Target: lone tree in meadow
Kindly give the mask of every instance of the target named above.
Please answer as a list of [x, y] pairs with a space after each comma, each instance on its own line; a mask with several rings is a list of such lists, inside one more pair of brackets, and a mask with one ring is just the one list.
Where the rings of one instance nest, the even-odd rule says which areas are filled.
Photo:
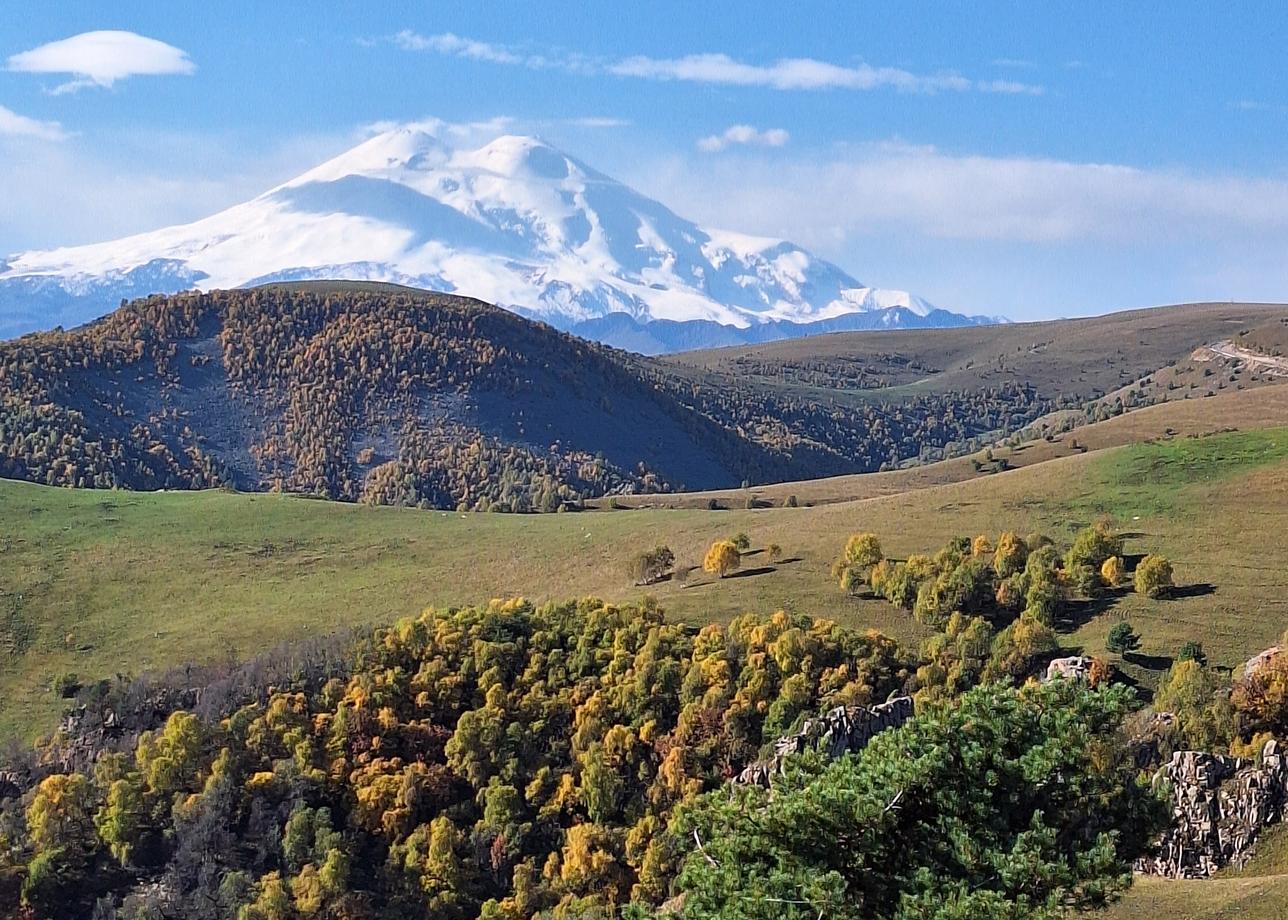
[[727, 540], [721, 540], [712, 544], [703, 561], [703, 570], [723, 578], [740, 567], [741, 553], [733, 541]]
[[1129, 621], [1123, 621], [1114, 625], [1110, 630], [1106, 640], [1106, 649], [1112, 652], [1124, 655], [1139, 648], [1141, 644], [1141, 638], [1133, 629]]
[[847, 541], [842, 554], [833, 564], [832, 573], [839, 581], [842, 590], [849, 595], [857, 594], [867, 584], [869, 572], [884, 559], [878, 536], [871, 533], [853, 534]]
[[766, 547], [766, 552], [768, 559], [772, 562], [776, 562], [782, 558], [783, 554], [782, 547], [776, 543], [769, 543]]
[[640, 553], [630, 559], [627, 564], [627, 573], [635, 585], [648, 585], [660, 580], [671, 570], [675, 560], [673, 552], [666, 545], [660, 545], [651, 550]]
[[1155, 554], [1149, 554], [1136, 567], [1135, 578], [1135, 590], [1139, 593], [1154, 598], [1165, 596], [1174, 586], [1172, 565], [1166, 557]]
[[739, 532], [729, 538], [728, 542], [732, 543], [735, 548], [741, 553], [750, 549], [751, 543], [750, 537], [744, 532]]

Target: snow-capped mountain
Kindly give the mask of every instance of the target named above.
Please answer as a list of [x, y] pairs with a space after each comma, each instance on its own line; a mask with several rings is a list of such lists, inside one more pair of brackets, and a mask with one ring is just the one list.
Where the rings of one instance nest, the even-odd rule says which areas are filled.
[[253, 200], [195, 222], [99, 244], [17, 254], [0, 263], [0, 336], [86, 322], [115, 307], [119, 299], [180, 290], [242, 287], [273, 281], [332, 279], [387, 281], [472, 296], [592, 337], [646, 351], [779, 338], [835, 329], [957, 325], [995, 321], [950, 313], [906, 292], [874, 289], [789, 242], [703, 228], [534, 137], [502, 136], [477, 149], [453, 149], [430, 129], [405, 127], [389, 130]]

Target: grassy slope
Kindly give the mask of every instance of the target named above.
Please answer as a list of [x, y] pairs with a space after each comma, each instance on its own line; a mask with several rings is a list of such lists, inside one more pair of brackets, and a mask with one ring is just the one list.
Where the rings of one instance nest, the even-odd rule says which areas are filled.
[[[1038, 440], [1022, 444], [1018, 448], [994, 447], [993, 454], [1016, 469], [1063, 457], [1170, 436], [1205, 435], [1234, 428], [1251, 429], [1288, 425], [1288, 390], [1266, 387], [1199, 399], [1181, 399], [1144, 408], [1054, 437], [1052, 441]], [[630, 507], [671, 508], [705, 508], [712, 498], [725, 508], [745, 507], [748, 497], [758, 503], [779, 506], [792, 495], [801, 503], [827, 503], [894, 495], [917, 489], [988, 477], [973, 467], [980, 454], [889, 472], [849, 475], [752, 487], [748, 490], [734, 489], [621, 498], [619, 504]]]
[[431, 604], [459, 604], [519, 593], [538, 599], [591, 594], [622, 600], [642, 594], [621, 573], [624, 559], [635, 549], [667, 541], [682, 564], [696, 564], [709, 541], [745, 529], [756, 547], [779, 542], [788, 559], [774, 566], [752, 555], [744, 575], [719, 581], [696, 572], [685, 587], [668, 582], [650, 589], [672, 614], [699, 622], [778, 607], [877, 628], [908, 640], [920, 635], [912, 619], [879, 600], [843, 598], [827, 575], [830, 562], [849, 533], [869, 529], [882, 534], [888, 553], [898, 556], [935, 547], [956, 533], [1044, 530], [1061, 539], [1104, 512], [1125, 511], [1131, 552], [1163, 551], [1173, 558], [1181, 584], [1210, 586], [1178, 600], [1148, 603], [1130, 595], [1108, 600], [1068, 625], [1067, 643], [1100, 650], [1111, 622], [1128, 615], [1144, 635], [1145, 663], [1128, 669], [1147, 684], [1184, 639], [1200, 638], [1216, 662], [1233, 665], [1271, 642], [1288, 623], [1288, 545], [1279, 536], [1288, 525], [1288, 429], [1178, 440], [1069, 457], [990, 477], [863, 501], [806, 507], [732, 511], [666, 510], [523, 516], [424, 512], [326, 503], [270, 494], [101, 492], [60, 490], [0, 481], [0, 634], [29, 638], [23, 654], [0, 658], [0, 736], [46, 730], [59, 704], [46, 689], [53, 676], [71, 671], [89, 678], [253, 652], [271, 642], [359, 623], [383, 623]]
[[1288, 308], [1281, 304], [1206, 303], [1127, 311], [1099, 317], [1031, 323], [950, 329], [839, 333], [753, 346], [740, 346], [683, 353], [664, 359], [680, 367], [739, 373], [740, 360], [825, 363], [832, 358], [861, 362], [874, 368], [885, 366], [881, 356], [893, 353], [917, 361], [933, 372], [892, 374], [893, 388], [865, 392], [872, 398], [894, 398], [904, 393], [996, 386], [1011, 380], [1029, 381], [1042, 393], [1109, 391], [1159, 369], [1170, 361], [1182, 361], [1194, 348], [1288, 317]]
[[1138, 878], [1125, 899], [1105, 914], [1106, 920], [1154, 920], [1191, 917], [1195, 920], [1288, 920], [1288, 824], [1280, 824], [1266, 833], [1259, 842], [1252, 861], [1242, 871], [1222, 873], [1217, 879], [1178, 881], [1148, 877]]

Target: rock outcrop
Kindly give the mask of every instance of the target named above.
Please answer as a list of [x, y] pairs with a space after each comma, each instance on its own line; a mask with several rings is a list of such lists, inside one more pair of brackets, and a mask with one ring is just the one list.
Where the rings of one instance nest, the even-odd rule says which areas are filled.
[[1203, 752], [1179, 751], [1155, 776], [1155, 783], [1168, 783], [1171, 788], [1173, 822], [1157, 844], [1152, 856], [1137, 861], [1136, 871], [1174, 878], [1203, 878], [1228, 865], [1240, 867], [1250, 858], [1252, 846], [1263, 827], [1283, 820], [1288, 803], [1288, 758], [1275, 741], [1269, 741], [1258, 762]]
[[1269, 648], [1259, 653], [1246, 662], [1243, 669], [1243, 675], [1245, 679], [1251, 677], [1271, 662], [1274, 658], [1280, 654], [1283, 649], [1277, 645]]
[[1057, 658], [1049, 662], [1045, 676], [1044, 682], [1049, 682], [1058, 678], [1079, 681], [1087, 681], [1093, 661], [1092, 657], [1082, 656], [1072, 656], [1074, 657]]
[[899, 727], [912, 718], [914, 711], [912, 698], [897, 697], [872, 707], [836, 707], [820, 717], [807, 720], [798, 732], [783, 737], [774, 742], [773, 755], [749, 765], [734, 779], [736, 783], [769, 787], [771, 777], [781, 772], [784, 758], [808, 750], [820, 750], [832, 759], [863, 749], [874, 735], [886, 730]]

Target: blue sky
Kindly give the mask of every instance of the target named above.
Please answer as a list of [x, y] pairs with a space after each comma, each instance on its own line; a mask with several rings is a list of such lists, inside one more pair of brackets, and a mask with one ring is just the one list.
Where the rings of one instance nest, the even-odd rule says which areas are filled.
[[[261, 192], [357, 142], [372, 123], [426, 119], [489, 124], [478, 130], [538, 134], [699, 222], [792, 239], [832, 259], [865, 283], [912, 290], [950, 309], [1035, 319], [1194, 299], [1288, 299], [1288, 69], [1281, 63], [1288, 8], [1278, 4], [964, 3], [519, 4], [515, 3], [11, 3], [0, 40], [0, 252], [94, 241], [197, 218]], [[100, 50], [42, 46], [95, 30], [124, 30], [156, 42]]]

